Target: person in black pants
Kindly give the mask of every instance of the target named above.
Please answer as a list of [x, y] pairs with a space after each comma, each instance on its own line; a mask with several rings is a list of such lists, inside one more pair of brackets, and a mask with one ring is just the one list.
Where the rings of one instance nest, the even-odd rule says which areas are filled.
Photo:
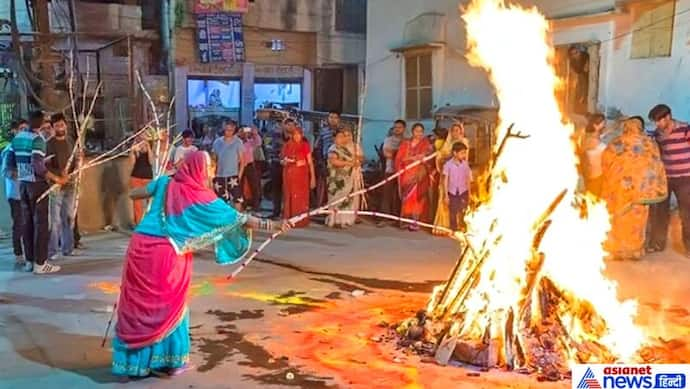
[[[5, 194], [10, 207], [12, 223], [12, 232], [13, 250], [15, 257], [16, 265], [23, 265], [24, 261], [22, 243], [23, 225], [19, 186], [16, 172], [9, 169], [9, 159], [14, 157], [14, 152], [9, 144], [2, 152], [2, 174], [5, 179]], [[9, 136], [14, 137], [19, 130], [25, 129], [28, 125], [26, 121], [12, 122]]]
[[12, 225], [12, 234], [13, 250], [15, 257], [17, 263], [20, 264], [24, 262], [23, 255], [22, 239], [23, 233], [23, 221], [21, 204], [20, 200], [14, 199], [8, 199], [11, 211]]
[[82, 244], [81, 243], [81, 235], [79, 231], [78, 222], [78, 215], [75, 216], [73, 231], [74, 241], [74, 249], [82, 249], [84, 248]]
[[271, 218], [276, 219], [281, 217], [282, 204], [283, 168], [280, 162], [271, 162], [270, 167], [271, 189], [271, 195], [273, 206], [273, 210]]
[[25, 271], [31, 271], [35, 274], [45, 274], [54, 273], [60, 270], [59, 266], [48, 263], [49, 222], [48, 218], [49, 202], [47, 198], [39, 202], [38, 200], [49, 188], [48, 180], [60, 185], [67, 183], [67, 179], [64, 175], [58, 176], [47, 170], [45, 165], [46, 147], [46, 142], [41, 134], [49, 129], [50, 125], [45, 123], [43, 113], [38, 111], [31, 114], [30, 122], [31, 128], [21, 132], [14, 137], [12, 141], [13, 154], [8, 165], [11, 170], [17, 172], [17, 177], [20, 183], [20, 195], [22, 208], [24, 229], [23, 240], [26, 259]]
[[653, 253], [662, 251], [666, 248], [670, 216], [670, 195], [674, 194], [678, 202], [679, 214], [681, 221], [681, 235], [685, 250], [685, 256], [690, 258], [690, 166], [688, 162], [690, 158], [690, 124], [674, 120], [671, 110], [667, 105], [661, 104], [654, 107], [649, 113], [649, 119], [655, 123], [656, 128], [652, 135], [659, 146], [662, 160], [664, 164], [668, 181], [668, 188], [669, 198], [651, 206], [648, 225], [650, 229], [647, 244], [647, 253]]
[[281, 218], [282, 205], [283, 169], [281, 162], [282, 157], [281, 156], [283, 146], [286, 140], [286, 127], [289, 120], [294, 124], [294, 119], [286, 119], [286, 121], [281, 125], [276, 126], [270, 136], [270, 143], [268, 149], [268, 159], [270, 162], [271, 195], [273, 206], [272, 218], [275, 219]]

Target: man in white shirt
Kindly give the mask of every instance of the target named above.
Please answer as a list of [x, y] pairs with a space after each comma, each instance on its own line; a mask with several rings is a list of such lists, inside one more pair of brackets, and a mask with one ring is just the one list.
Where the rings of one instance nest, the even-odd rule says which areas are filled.
[[187, 129], [182, 133], [182, 137], [183, 141], [181, 145], [177, 146], [174, 151], [174, 158], [173, 162], [175, 169], [179, 169], [185, 158], [189, 154], [198, 150], [196, 146], [193, 143], [195, 139], [193, 131]]

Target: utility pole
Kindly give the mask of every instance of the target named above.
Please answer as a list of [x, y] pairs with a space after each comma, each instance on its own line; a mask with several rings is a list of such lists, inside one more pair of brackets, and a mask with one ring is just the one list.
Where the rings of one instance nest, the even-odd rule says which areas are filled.
[[[168, 83], [167, 87], [168, 91], [168, 103], [172, 99], [175, 93], [174, 52], [172, 42], [172, 36], [174, 29], [173, 21], [174, 17], [174, 10], [171, 4], [170, 0], [160, 0], [160, 10], [161, 14], [160, 25], [161, 61], [161, 70], [168, 75]], [[166, 115], [170, 115], [173, 119], [176, 116], [166, 112]], [[168, 108], [172, 109], [174, 108], [168, 105]]]
[[39, 52], [37, 61], [40, 67], [40, 79], [42, 82], [39, 95], [41, 99], [50, 106], [56, 106], [55, 83], [55, 73], [53, 67], [55, 60], [52, 54], [52, 37], [50, 33], [48, 0], [33, 0], [36, 27], [39, 33], [38, 40], [38, 44]]

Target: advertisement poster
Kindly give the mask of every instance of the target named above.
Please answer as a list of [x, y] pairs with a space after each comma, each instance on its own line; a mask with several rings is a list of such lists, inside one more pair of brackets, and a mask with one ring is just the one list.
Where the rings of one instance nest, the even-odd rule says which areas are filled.
[[200, 14], [197, 15], [197, 30], [199, 51], [201, 63], [217, 63], [222, 62], [229, 63], [244, 62], [245, 58], [245, 50], [242, 26], [242, 14], [224, 13]]

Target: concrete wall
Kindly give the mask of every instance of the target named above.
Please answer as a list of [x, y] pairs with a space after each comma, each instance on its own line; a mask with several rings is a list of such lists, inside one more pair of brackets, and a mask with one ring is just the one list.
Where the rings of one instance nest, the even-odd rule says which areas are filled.
[[[630, 59], [632, 37], [630, 33], [632, 29], [632, 16], [628, 13], [614, 15], [608, 20], [603, 20], [597, 23], [580, 25], [561, 22], [554, 22], [554, 43], [559, 44], [586, 41], [601, 41], [601, 53], [599, 105], [604, 110], [614, 106], [627, 114], [640, 114], [645, 117], [651, 106], [660, 103], [665, 103], [672, 107], [675, 116], [685, 120], [690, 119], [690, 90], [686, 81], [690, 79], [690, 12], [680, 13], [690, 8], [690, 0], [679, 0], [676, 4], [676, 16], [674, 22], [674, 31], [672, 51], [670, 57], [643, 59]], [[620, 39], [611, 40], [622, 35]]]
[[[241, 79], [241, 121], [248, 124], [253, 117], [254, 98], [253, 94], [254, 80], [260, 78], [279, 80], [289, 78], [302, 80], [302, 108], [311, 110], [314, 102], [312, 68], [322, 66], [363, 65], [366, 54], [366, 35], [335, 31], [335, 0], [257, 0], [251, 3], [248, 11], [243, 17], [246, 62], [242, 64], [199, 64], [195, 17], [193, 13], [193, 0], [186, 0], [186, 9], [180, 28], [176, 29], [175, 36], [176, 67], [175, 71], [177, 104], [175, 117], [179, 127], [186, 126], [189, 120], [188, 106], [178, 103], [187, 101], [186, 86], [187, 76], [208, 76]], [[358, 106], [357, 98], [358, 88], [354, 91], [347, 91], [345, 97], [349, 98], [344, 105], [345, 110], [355, 111]], [[266, 43], [274, 39], [285, 42], [286, 50], [275, 52], [266, 47]]]
[[[394, 119], [405, 118], [404, 95], [404, 58], [402, 54], [391, 53], [391, 49], [405, 45], [405, 27], [407, 23], [422, 14], [435, 12], [444, 14], [445, 37], [441, 37], [446, 43], [445, 47], [434, 50], [432, 60], [433, 109], [449, 104], [475, 104], [490, 105], [494, 103], [493, 92], [483, 72], [470, 66], [464, 56], [465, 34], [460, 15], [458, 1], [444, 0], [428, 0], [423, 2], [414, 0], [375, 0], [369, 2], [367, 20], [368, 33], [366, 74], [367, 92], [364, 111], [365, 121], [363, 139], [365, 151], [370, 158], [374, 156], [374, 146], [382, 142]], [[429, 128], [432, 122], [428, 120], [423, 122]], [[408, 29], [408, 37], [412, 36]]]
[[[131, 166], [127, 158], [123, 157], [87, 170], [83, 175], [80, 195], [79, 210], [79, 225], [81, 230], [88, 232], [102, 229], [106, 224], [124, 227], [132, 223], [132, 211], [131, 202], [128, 197]], [[0, 202], [0, 228], [4, 231], [10, 231], [10, 218], [8, 205], [4, 198]], [[2, 180], [2, 193], [4, 197], [4, 180]]]
[[[368, 155], [373, 156], [373, 146], [381, 142], [393, 119], [404, 117], [404, 100], [403, 55], [391, 53], [390, 49], [404, 44], [405, 24], [424, 13], [437, 12], [445, 15], [445, 47], [435, 50], [433, 56], [433, 97], [434, 109], [445, 105], [465, 104], [496, 105], [491, 85], [482, 71], [470, 67], [464, 57], [466, 41], [457, 0], [429, 0], [422, 2], [411, 0], [377, 0], [369, 2], [368, 17], [367, 66], [367, 93], [364, 113], [365, 117], [364, 146]], [[630, 59], [632, 14], [624, 11], [607, 12], [599, 15], [554, 20], [552, 24], [554, 45], [562, 45], [579, 42], [601, 41], [600, 80], [598, 102], [601, 111], [615, 106], [626, 114], [645, 114], [654, 104], [665, 102], [673, 108], [677, 117], [690, 120], [690, 89], [685, 81], [690, 78], [690, 13], [680, 13], [690, 7], [690, 0], [679, 0], [676, 5], [676, 14], [672, 55], [666, 58]], [[558, 18], [569, 15], [592, 13], [614, 9], [614, 0], [581, 1], [577, 0], [523, 0], [523, 4], [536, 5], [545, 11], [547, 16]], [[431, 126], [431, 120], [424, 123]]]
[[[317, 37], [316, 57], [312, 64], [360, 64], [364, 62], [366, 52], [365, 47], [366, 35], [338, 32], [334, 29], [335, 13], [335, 0], [256, 0], [250, 4], [249, 10], [243, 17], [246, 45], [250, 46], [253, 42], [259, 44], [261, 40], [284, 39], [290, 51], [290, 46], [295, 50], [303, 50], [302, 46], [293, 38], [277, 36], [272, 37], [273, 31], [316, 33]], [[194, 0], [186, 0], [186, 11], [182, 24], [186, 28], [195, 28], [193, 9]], [[247, 60], [259, 63], [266, 62], [253, 57], [247, 51]], [[272, 53], [279, 57], [285, 53]], [[286, 61], [282, 63], [292, 64], [296, 62]], [[195, 48], [196, 43], [192, 42]]]

